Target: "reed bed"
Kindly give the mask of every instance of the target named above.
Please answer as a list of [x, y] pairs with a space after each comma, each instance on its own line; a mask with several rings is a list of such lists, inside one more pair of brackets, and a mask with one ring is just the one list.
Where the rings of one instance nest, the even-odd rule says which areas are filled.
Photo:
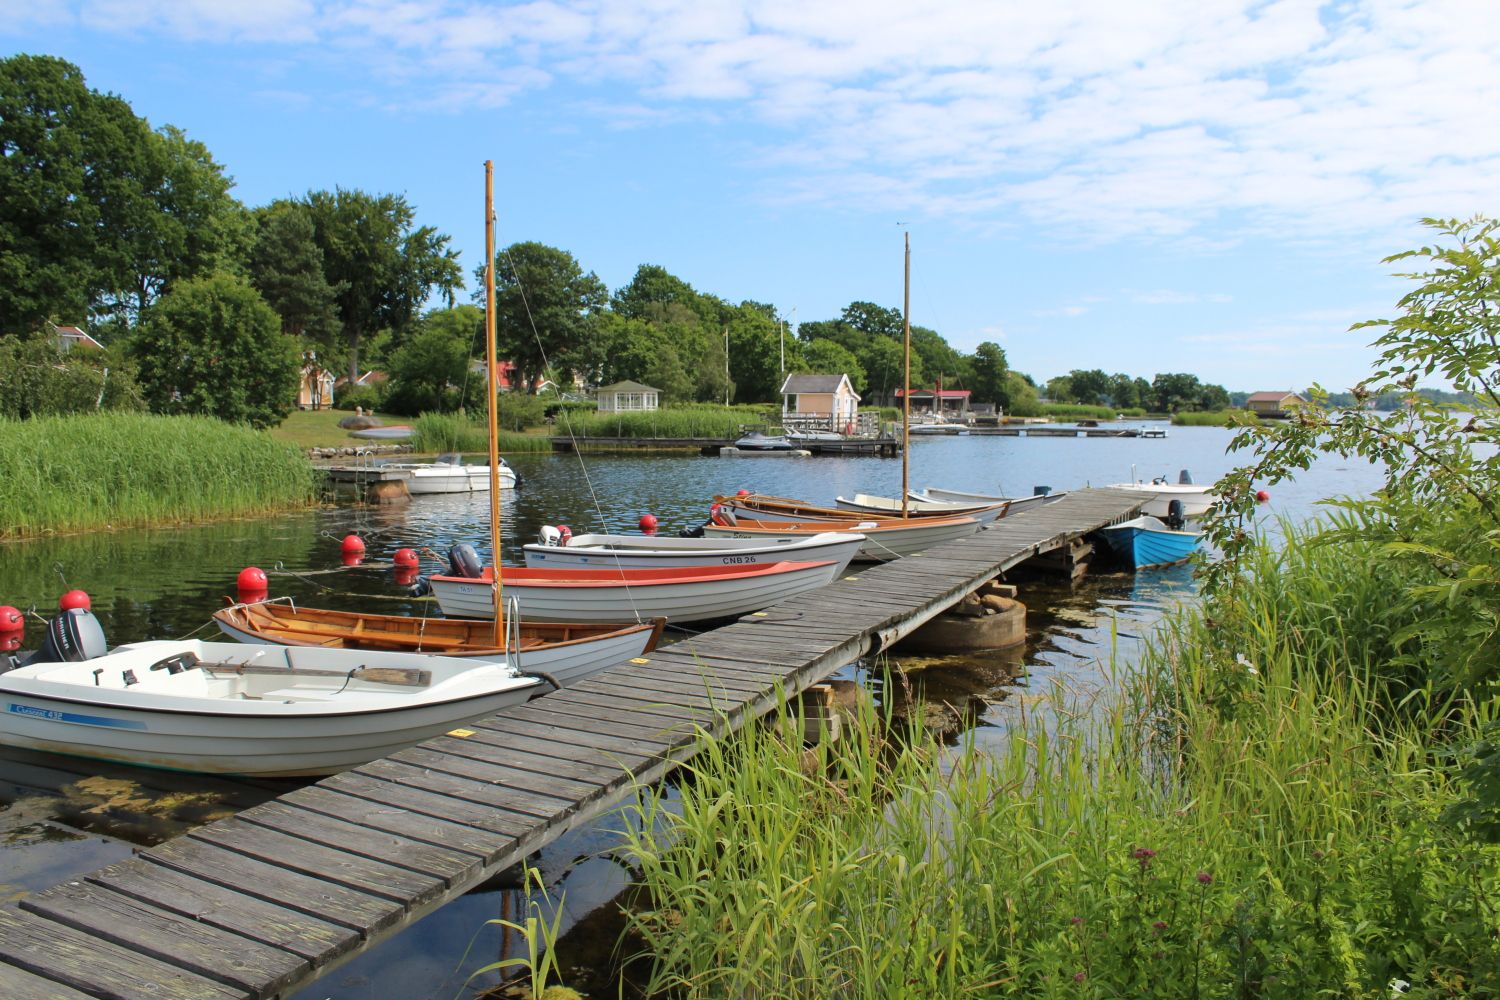
[[1345, 615], [1377, 611], [1381, 582], [1360, 551], [1290, 539], [1285, 558], [1267, 550], [1234, 605], [1183, 612], [1169, 620], [1112, 705], [1086, 712], [1057, 696], [1027, 715], [1000, 752], [946, 748], [913, 731], [892, 739], [868, 718], [846, 741], [807, 752], [791, 719], [703, 746], [671, 802], [664, 792], [642, 790], [627, 851], [651, 902], [631, 915], [653, 995], [680, 997], [1310, 997], [1482, 997], [1500, 989], [1500, 867], [1495, 849], [1465, 839], [1437, 817], [1455, 794], [1430, 748], [1430, 720], [1420, 708], [1391, 712], [1390, 635]]
[[171, 417], [132, 413], [107, 413], [40, 418], [24, 421], [0, 420], [0, 537], [18, 537], [49, 532], [168, 523], [273, 512], [312, 504], [319, 493], [316, 474], [298, 448], [262, 432], [204, 417]]
[[698, 438], [721, 440], [738, 438], [745, 426], [765, 424], [768, 419], [765, 407], [731, 407], [704, 405], [684, 405], [654, 411], [608, 412], [585, 414], [563, 412], [558, 414], [556, 428], [557, 434], [581, 437], [653, 438], [671, 439]]
[[1176, 426], [1198, 426], [1229, 427], [1258, 422], [1258, 418], [1251, 411], [1240, 409], [1231, 410], [1182, 412], [1172, 414], [1171, 423]]
[[1144, 416], [1146, 411], [1138, 408], [1120, 409], [1106, 406], [1065, 403], [1050, 403], [1041, 405], [1040, 414], [1047, 417], [1056, 419], [1065, 418], [1082, 418], [1112, 420], [1121, 414], [1128, 416]]
[[[488, 453], [488, 437], [487, 422], [474, 420], [462, 414], [448, 413], [423, 413], [414, 423], [415, 432], [411, 440], [415, 451], [435, 453], [455, 452], [466, 453]], [[539, 435], [500, 431], [497, 440], [501, 455], [551, 452], [550, 438]]]

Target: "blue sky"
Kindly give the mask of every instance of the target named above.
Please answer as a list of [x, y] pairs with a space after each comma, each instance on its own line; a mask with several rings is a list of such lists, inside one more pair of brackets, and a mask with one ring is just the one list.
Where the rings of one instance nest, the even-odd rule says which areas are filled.
[[1140, 376], [1183, 370], [1235, 390], [1349, 386], [1370, 370], [1369, 332], [1347, 332], [1357, 320], [1388, 316], [1408, 287], [1380, 258], [1426, 241], [1419, 219], [1500, 212], [1500, 20], [1493, 0], [1174, 0], [924, 1], [541, 0], [525, 3], [317, 0], [0, 0], [0, 42], [5, 51], [53, 54], [77, 63], [93, 87], [118, 93], [155, 125], [174, 124], [208, 146], [248, 205], [335, 186], [401, 193], [462, 252], [466, 275], [483, 257], [483, 160], [495, 159], [499, 244], [532, 239], [567, 249], [614, 290], [642, 263], [660, 264], [706, 293], [769, 302], [801, 321], [832, 318], [853, 299], [901, 306], [901, 231], [913, 236], [913, 318], [964, 351], [994, 339], [1015, 367], [1042, 380], [1080, 366]]

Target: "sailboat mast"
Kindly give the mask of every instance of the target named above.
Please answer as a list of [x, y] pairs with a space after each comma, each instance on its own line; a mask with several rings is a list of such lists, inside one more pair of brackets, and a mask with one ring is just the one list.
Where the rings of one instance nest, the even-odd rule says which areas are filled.
[[902, 464], [901, 513], [903, 518], [909, 517], [909, 439], [910, 417], [910, 292], [910, 263], [911, 257], [909, 231], [905, 236], [903, 311], [904, 370]]
[[494, 260], [495, 256], [494, 236], [495, 220], [493, 197], [493, 161], [488, 159], [485, 163], [485, 241], [486, 249], [485, 294], [488, 452], [490, 480], [490, 522], [495, 581], [494, 589], [494, 645], [502, 646], [501, 638], [504, 633], [502, 621], [500, 478], [498, 447], [497, 393], [498, 381], [496, 349], [495, 290]]

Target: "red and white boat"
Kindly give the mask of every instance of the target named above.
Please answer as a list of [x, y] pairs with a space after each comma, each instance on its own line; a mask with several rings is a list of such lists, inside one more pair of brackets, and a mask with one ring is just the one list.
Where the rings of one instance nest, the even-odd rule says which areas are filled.
[[[674, 625], [743, 615], [832, 583], [842, 566], [837, 561], [783, 561], [762, 565], [704, 566], [655, 569], [543, 569], [505, 566], [501, 571], [501, 588], [506, 599], [516, 598], [522, 616], [527, 620], [617, 622], [664, 616]], [[434, 574], [430, 579], [431, 589], [444, 615], [493, 619], [495, 603], [494, 569], [486, 566], [478, 577]]]
[[563, 535], [555, 528], [543, 528], [541, 541], [523, 546], [526, 565], [533, 568], [620, 568], [637, 569], [671, 567], [767, 564], [784, 561], [836, 561], [841, 572], [854, 557], [865, 539], [861, 534], [824, 532], [804, 537], [780, 537], [769, 540], [606, 534]]
[[880, 562], [911, 554], [936, 544], [973, 535], [983, 526], [972, 516], [948, 517], [893, 518], [835, 522], [812, 520], [746, 520], [737, 518], [733, 512], [721, 508], [703, 528], [706, 537], [770, 540], [803, 537], [823, 532], [856, 532], [865, 536], [865, 540], [855, 557], [855, 561]]

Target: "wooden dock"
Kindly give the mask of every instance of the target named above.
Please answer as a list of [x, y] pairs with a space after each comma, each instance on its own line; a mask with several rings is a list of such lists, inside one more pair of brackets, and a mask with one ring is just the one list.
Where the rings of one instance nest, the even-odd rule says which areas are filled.
[[753, 720], [845, 664], [887, 648], [997, 575], [1033, 557], [1066, 547], [1095, 529], [1136, 515], [1149, 494], [1082, 489], [1030, 512], [999, 520], [979, 535], [855, 573], [819, 591], [633, 660], [564, 690], [287, 794], [0, 909], [0, 995], [10, 999], [273, 997], [290, 993], [529, 855], [560, 835], [618, 807], [639, 783], [656, 782], [693, 751], [699, 729], [721, 735]]

